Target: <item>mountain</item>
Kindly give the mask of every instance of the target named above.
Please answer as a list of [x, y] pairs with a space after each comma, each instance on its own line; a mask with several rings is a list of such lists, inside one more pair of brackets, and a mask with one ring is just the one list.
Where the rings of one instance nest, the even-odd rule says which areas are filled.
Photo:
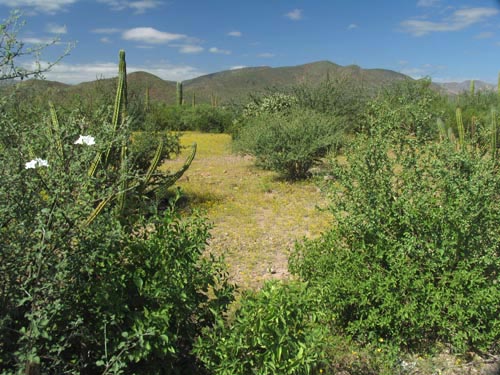
[[[455, 95], [465, 91], [469, 91], [470, 89], [471, 80], [467, 80], [459, 83], [457, 82], [438, 83], [439, 86], [443, 88], [448, 92]], [[474, 80], [475, 91], [480, 91], [484, 90], [488, 91], [492, 91], [496, 90], [496, 86], [486, 82], [478, 80]]]
[[344, 77], [359, 83], [370, 89], [398, 80], [408, 78], [404, 75], [390, 70], [374, 69], [363, 69], [354, 65], [343, 67], [328, 61], [321, 61], [312, 63], [290, 67], [260, 67], [246, 68], [224, 71], [199, 77], [184, 82], [185, 92], [194, 91], [197, 96], [206, 97], [214, 94], [224, 99], [247, 97], [251, 94], [261, 93], [270, 88], [279, 88], [283, 89], [300, 84], [309, 84], [314, 85], [319, 83], [327, 78]]
[[[308, 84], [315, 85], [329, 77], [333, 79], [342, 77], [362, 85], [366, 90], [373, 90], [394, 81], [411, 78], [403, 74], [394, 71], [381, 69], [363, 69], [355, 65], [341, 66], [329, 61], [320, 61], [301, 65], [286, 67], [253, 67], [222, 71], [183, 81], [184, 100], [190, 104], [195, 93], [197, 103], [210, 103], [215, 96], [219, 104], [230, 101], [247, 101], [250, 94], [257, 94], [262, 93], [271, 88], [282, 89], [300, 84]], [[70, 98], [96, 100], [103, 96], [113, 98], [113, 94], [116, 87], [116, 78], [111, 78], [82, 83], [75, 85], [70, 85], [40, 80], [30, 80], [16, 84], [18, 88], [29, 88], [30, 92], [44, 93], [44, 97], [51, 98], [55, 101], [64, 101]], [[147, 72], [135, 72], [128, 74], [127, 82], [129, 94], [131, 101], [135, 98], [144, 98], [149, 87], [150, 100], [165, 102], [171, 104], [175, 103], [176, 89], [176, 82], [164, 80]]]

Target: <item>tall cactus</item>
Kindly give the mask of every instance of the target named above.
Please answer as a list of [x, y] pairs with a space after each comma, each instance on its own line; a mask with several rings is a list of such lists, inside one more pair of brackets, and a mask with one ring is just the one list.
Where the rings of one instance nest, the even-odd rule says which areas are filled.
[[492, 108], [491, 115], [492, 113], [491, 130], [491, 151], [493, 160], [496, 160], [497, 154], [497, 133], [496, 110]]
[[475, 95], [475, 82], [476, 81], [472, 80], [470, 82], [470, 95], [473, 96]]
[[459, 149], [463, 149], [465, 145], [465, 130], [463, 122], [461, 109], [458, 107], [456, 110], [456, 119], [458, 132], [459, 138]]
[[176, 97], [177, 105], [180, 106], [183, 104], [183, 86], [182, 82], [177, 82], [176, 91]]
[[145, 96], [145, 103], [144, 108], [146, 112], [148, 112], [150, 108], [150, 88], [149, 85], [146, 89]]
[[498, 74], [497, 88], [497, 92], [500, 99], [500, 71]]
[[192, 94], [192, 106], [193, 108], [196, 107], [196, 95], [194, 91]]
[[[98, 204], [93, 211], [85, 221], [83, 225], [89, 225], [110, 202], [115, 198], [117, 202], [117, 214], [124, 219], [126, 216], [125, 209], [129, 206], [125, 204], [130, 200], [134, 202], [139, 202], [143, 200], [146, 195], [152, 194], [160, 188], [167, 189], [177, 181], [189, 167], [196, 153], [196, 144], [193, 144], [191, 152], [180, 169], [171, 173], [165, 173], [157, 172], [157, 168], [161, 160], [162, 152], [164, 148], [164, 142], [161, 140], [149, 167], [145, 174], [139, 176], [134, 178], [130, 178], [132, 166], [128, 164], [128, 146], [130, 139], [127, 126], [127, 93], [126, 70], [125, 51], [121, 50], [119, 54], [119, 70], [117, 90], [112, 121], [111, 126], [116, 133], [121, 132], [123, 136], [119, 151], [119, 159], [117, 160], [118, 154], [118, 150], [114, 148], [113, 143], [110, 143], [105, 153], [98, 154], [92, 164], [88, 174], [92, 177], [95, 173], [98, 166], [102, 163], [104, 168], [109, 167], [119, 171], [120, 185], [120, 191], [114, 195], [109, 196]], [[118, 160], [118, 165], [112, 164]]]

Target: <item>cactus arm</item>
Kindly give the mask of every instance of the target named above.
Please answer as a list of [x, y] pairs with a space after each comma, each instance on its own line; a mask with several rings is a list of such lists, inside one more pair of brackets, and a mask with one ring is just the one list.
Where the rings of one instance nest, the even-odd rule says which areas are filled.
[[183, 104], [183, 86], [182, 82], [177, 82], [176, 91], [176, 95], [177, 105], [180, 106]]
[[53, 138], [55, 138], [56, 144], [59, 152], [62, 157], [64, 152], [63, 148], [60, 133], [60, 127], [59, 122], [55, 108], [52, 102], [49, 101], [49, 105], [51, 118], [51, 122], [52, 128], [49, 128], [49, 132], [50, 131]]
[[497, 151], [497, 131], [496, 114], [496, 110], [492, 109], [491, 133], [491, 147], [492, 159], [496, 161]]
[[456, 118], [458, 131], [459, 139], [459, 145], [460, 149], [463, 149], [465, 145], [465, 132], [463, 122], [461, 109], [457, 107], [456, 112]]

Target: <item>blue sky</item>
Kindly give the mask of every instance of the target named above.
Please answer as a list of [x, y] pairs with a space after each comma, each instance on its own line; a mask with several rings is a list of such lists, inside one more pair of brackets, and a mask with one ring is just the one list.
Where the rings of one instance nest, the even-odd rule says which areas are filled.
[[218, 71], [247, 66], [292, 66], [320, 60], [329, 60], [341, 65], [355, 64], [365, 68], [383, 68], [401, 72], [416, 78], [429, 75], [436, 82], [462, 81], [468, 79], [479, 79], [496, 84], [500, 63], [500, 1], [482, 0], [369, 0], [359, 1], [339, 0], [90, 0], [0, 0], [0, 18], [7, 18], [11, 10], [21, 9], [26, 24], [18, 35], [28, 46], [59, 37], [60, 42], [46, 50], [42, 58], [49, 61], [62, 51], [66, 42], [76, 42], [76, 47], [45, 77], [71, 84], [116, 75], [118, 50], [126, 50], [128, 71], [145, 70], [164, 79], [179, 81]]

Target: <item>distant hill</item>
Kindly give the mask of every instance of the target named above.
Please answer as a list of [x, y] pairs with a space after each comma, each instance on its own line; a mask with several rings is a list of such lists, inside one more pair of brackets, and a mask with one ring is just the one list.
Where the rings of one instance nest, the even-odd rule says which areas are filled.
[[[439, 86], [443, 88], [448, 92], [455, 95], [465, 91], [470, 91], [470, 86], [471, 80], [467, 80], [459, 83], [457, 82], [438, 83]], [[485, 90], [490, 91], [496, 90], [496, 86], [486, 82], [478, 80], [475, 80], [474, 83], [476, 92], [477, 91]]]
[[[343, 77], [361, 85], [366, 89], [372, 91], [394, 81], [412, 78], [394, 71], [381, 69], [363, 69], [355, 65], [341, 66], [329, 61], [320, 61], [301, 65], [286, 67], [252, 67], [223, 71], [198, 77], [183, 82], [185, 103], [190, 103], [194, 92], [197, 103], [210, 103], [212, 97], [216, 96], [219, 104], [230, 101], [247, 101], [250, 94], [257, 94], [265, 92], [269, 89], [283, 89], [300, 84], [317, 84], [329, 77], [333, 79]], [[18, 88], [25, 89], [33, 94], [42, 93], [44, 98], [50, 98], [56, 101], [84, 98], [88, 100], [95, 100], [103, 96], [113, 99], [116, 86], [116, 78], [111, 78], [71, 85], [41, 80], [30, 80], [16, 84]], [[164, 80], [152, 74], [145, 72], [129, 73], [127, 82], [130, 99], [145, 97], [148, 87], [151, 101], [159, 101], [171, 104], [175, 103], [176, 89], [176, 82]], [[481, 88], [478, 82], [475, 87]]]

